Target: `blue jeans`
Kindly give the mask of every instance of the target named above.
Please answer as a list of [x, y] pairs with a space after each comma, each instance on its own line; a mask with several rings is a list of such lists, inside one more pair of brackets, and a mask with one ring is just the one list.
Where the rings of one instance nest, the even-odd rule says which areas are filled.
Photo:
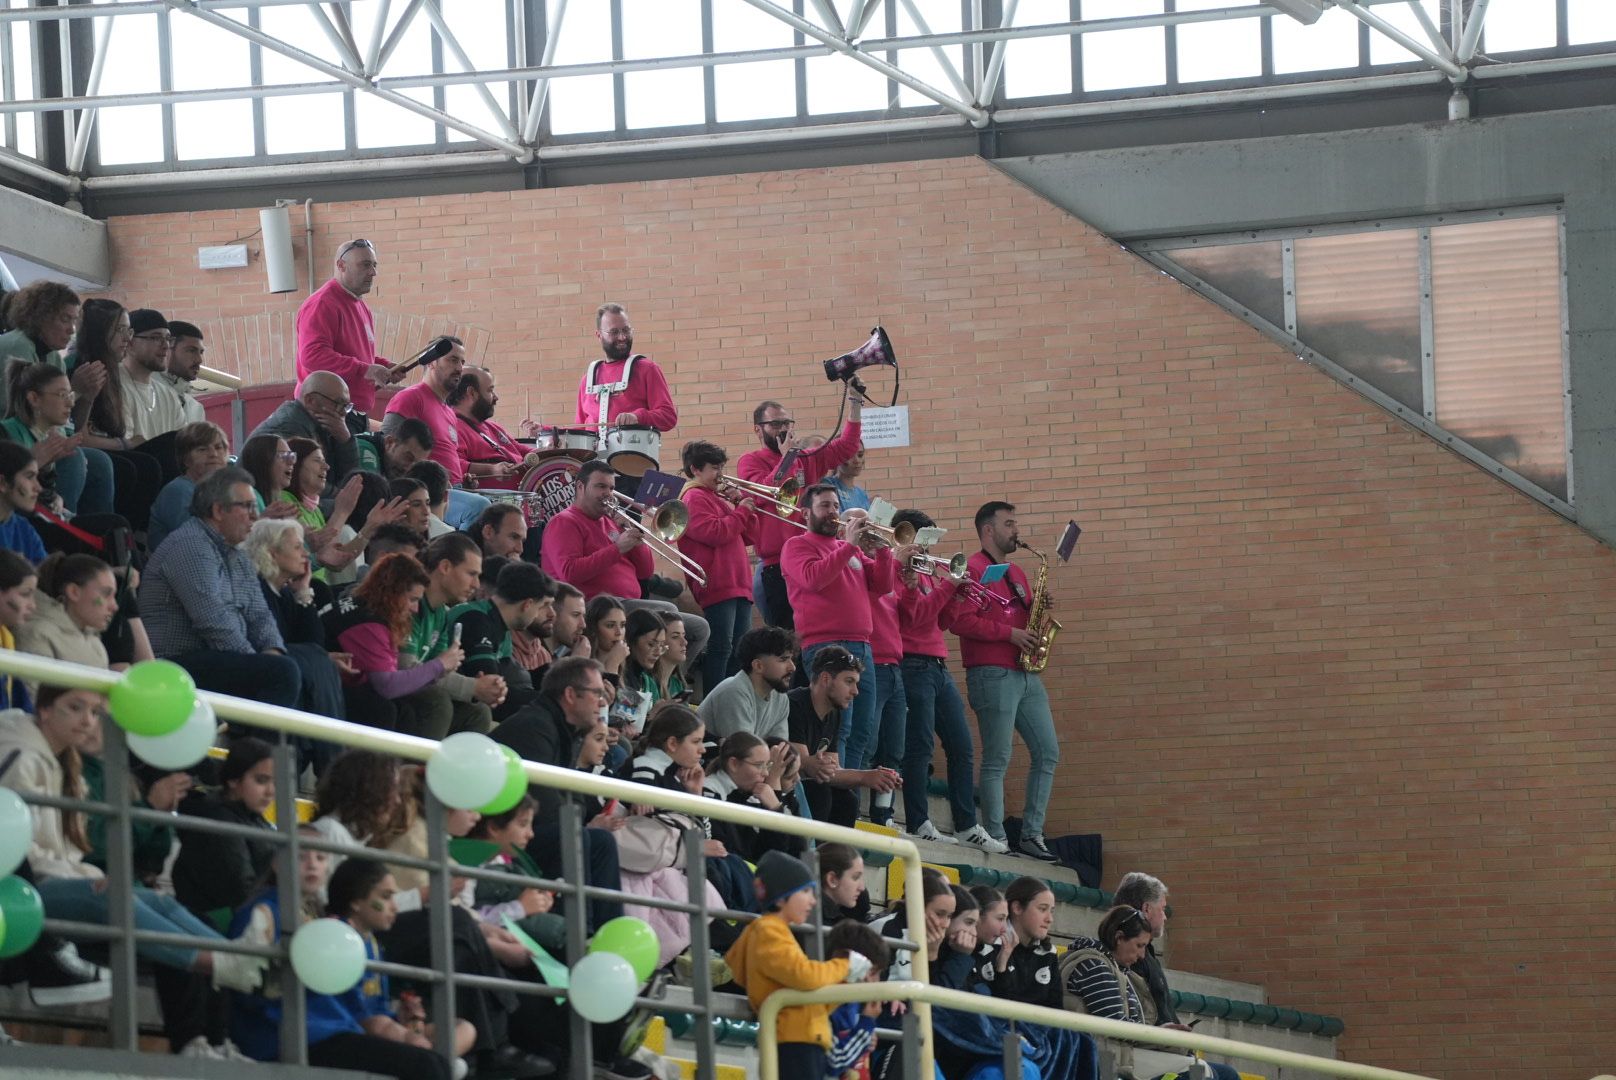
[[[843, 647], [862, 663], [862, 672], [859, 692], [850, 708], [844, 711], [839, 731], [837, 750], [841, 767], [849, 769], [865, 769], [877, 738], [877, 691], [875, 683], [873, 655], [869, 642], [841, 640], [819, 643], [803, 649], [803, 667], [811, 684], [813, 677], [812, 659], [821, 650], [832, 645]], [[815, 747], [808, 747], [811, 754]]]
[[954, 679], [941, 658], [907, 654], [902, 661], [903, 686], [907, 696], [908, 728], [902, 767], [906, 816], [905, 827], [911, 833], [929, 818], [927, 783], [936, 741], [940, 740], [945, 751], [953, 833], [966, 832], [977, 824], [974, 745]]
[[[108, 895], [94, 890], [95, 883], [87, 879], [57, 878], [38, 882], [37, 888], [48, 916], [57, 919], [103, 925], [109, 925]], [[173, 897], [160, 894], [142, 886], [135, 886], [133, 893], [134, 922], [138, 929], [168, 933], [176, 933], [223, 940], [219, 933], [187, 910]], [[198, 954], [196, 949], [140, 942], [137, 946], [138, 955], [152, 962], [181, 970], [192, 970]]]
[[710, 628], [710, 634], [701, 667], [705, 692], [709, 692], [723, 679], [738, 670], [737, 651], [740, 638], [751, 629], [751, 601], [745, 598], [733, 598], [702, 608]]
[[64, 507], [71, 514], [109, 514], [113, 512], [113, 467], [110, 459], [104, 451], [92, 448], [81, 449], [55, 462], [56, 485], [55, 489], [62, 499]]
[[1042, 838], [1046, 810], [1059, 758], [1059, 748], [1046, 691], [1038, 674], [994, 666], [967, 668], [967, 690], [972, 709], [976, 713], [983, 746], [979, 793], [984, 828], [997, 839], [1004, 840], [1004, 778], [1010, 762], [1013, 733], [1019, 733], [1030, 754], [1022, 832], [1022, 838]]
[[484, 509], [491, 505], [490, 499], [482, 495], [457, 488], [449, 489], [445, 523], [458, 530], [466, 531]]
[[763, 579], [763, 565], [760, 560], [754, 568], [753, 583], [753, 604], [762, 615], [765, 625], [770, 625]]

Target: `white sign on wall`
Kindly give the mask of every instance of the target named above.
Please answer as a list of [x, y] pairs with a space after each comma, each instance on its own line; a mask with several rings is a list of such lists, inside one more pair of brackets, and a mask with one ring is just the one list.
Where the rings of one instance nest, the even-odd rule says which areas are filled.
[[910, 445], [909, 410], [905, 404], [889, 408], [865, 408], [862, 413], [862, 437], [865, 447], [870, 449], [881, 448], [906, 447]]

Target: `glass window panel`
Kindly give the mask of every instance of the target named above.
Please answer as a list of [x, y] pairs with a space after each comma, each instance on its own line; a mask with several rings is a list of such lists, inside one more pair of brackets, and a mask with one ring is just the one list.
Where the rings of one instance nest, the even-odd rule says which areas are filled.
[[1437, 227], [1432, 230], [1432, 255], [1436, 422], [1499, 462], [1564, 499], [1567, 492], [1559, 222], [1555, 216], [1543, 216]]
[[[157, 15], [124, 15], [113, 19], [100, 89], [101, 94], [147, 93], [161, 90]], [[175, 16], [176, 21], [183, 17]]]
[[[249, 157], [255, 153], [253, 110], [249, 100], [226, 100], [183, 103], [177, 103], [174, 107], [176, 154], [180, 160]], [[246, 74], [245, 65], [240, 72]]]
[[[512, 63], [508, 40], [505, 0], [458, 0], [453, 4], [440, 5], [450, 30], [469, 57], [475, 70], [489, 71], [507, 67]], [[500, 121], [474, 85], [448, 86], [445, 91], [445, 109], [449, 114], [495, 134], [505, 134]], [[511, 107], [510, 84], [490, 84], [488, 88], [508, 121]], [[449, 142], [471, 142], [473, 137], [451, 129], [444, 129]], [[462, 67], [445, 48], [444, 65], [446, 70], [457, 71]]]
[[[173, 89], [180, 90], [221, 88], [247, 85], [250, 81], [250, 43], [238, 35], [196, 18], [177, 14], [170, 18], [170, 31]], [[234, 21], [245, 22], [246, 15], [244, 9], [228, 9], [216, 12]]]
[[[615, 101], [612, 77], [606, 74], [552, 80], [548, 92], [549, 127], [554, 134], [565, 134], [610, 130], [615, 127]], [[610, 4], [605, 3], [568, 3], [554, 58], [557, 65], [599, 62], [612, 59]]]
[[1295, 240], [1296, 338], [1416, 413], [1423, 411], [1418, 230], [1403, 230], [1305, 238]]
[[[1181, 24], [1176, 30], [1178, 81], [1184, 83], [1255, 77], [1262, 74], [1261, 18], [1247, 17], [1213, 22]], [[1178, 0], [1175, 10], [1182, 12], [1255, 5], [1258, 0]]]
[[[1429, 40], [1416, 17], [1405, 3], [1377, 4], [1374, 9], [1374, 13], [1416, 41], [1429, 44]], [[1378, 30], [1370, 30], [1370, 64], [1404, 64], [1421, 59]], [[1440, 24], [1440, 16], [1437, 0], [1419, 0], [1433, 22]]]
[[[700, 0], [621, 0], [622, 8], [624, 57], [629, 59], [698, 54], [702, 52]], [[572, 16], [569, 5], [568, 20]]]
[[1253, 243], [1177, 249], [1163, 252], [1172, 260], [1257, 315], [1278, 326], [1284, 326], [1281, 245], [1277, 240]]
[[[1098, 91], [1163, 84], [1166, 78], [1165, 31], [1163, 27], [1147, 27], [1133, 30], [1109, 31], [1085, 35], [1083, 43], [1083, 90]], [[1084, 21], [1160, 13], [1164, 10], [1161, 0], [1082, 0], [1081, 13]]]
[[99, 110], [95, 129], [98, 161], [104, 165], [121, 165], [161, 161], [163, 157], [163, 141], [161, 105], [107, 107]]
[[[1071, 56], [1071, 37], [1064, 35], [1043, 38], [1013, 39], [1007, 43], [1001, 77], [1005, 97], [1020, 98], [1070, 94], [1074, 86]], [[1072, 21], [1069, 0], [1021, 0], [1015, 13], [1014, 26], [1045, 25]]]
[[341, 93], [319, 94], [264, 98], [266, 152], [270, 154], [290, 154], [340, 150], [345, 148], [345, 94]]
[[[262, 7], [258, 13], [261, 30], [266, 34], [331, 63], [340, 64], [341, 60], [307, 9], [300, 6]], [[263, 83], [267, 85], [328, 81], [328, 77], [296, 61], [268, 49], [260, 48]], [[369, 19], [360, 19], [360, 13], [355, 11], [356, 27], [366, 27], [364, 31], [355, 31], [368, 34]]]
[[1330, 8], [1313, 25], [1305, 25], [1287, 16], [1271, 18], [1274, 66], [1276, 75], [1355, 67], [1359, 64], [1360, 22], [1342, 9]]
[[[437, 126], [434, 121], [367, 93], [355, 95], [356, 143], [359, 148], [378, 148], [434, 144], [436, 137]], [[430, 106], [434, 100], [430, 87], [400, 91], [410, 98]]]
[[[722, 66], [714, 68], [716, 119], [721, 122], [739, 121], [792, 116], [796, 112], [794, 63], [789, 60]], [[713, 0], [714, 46], [720, 52], [791, 47], [795, 41], [789, 27], [741, 0]]]
[[1616, 40], [1616, 5], [1607, 0], [1568, 0], [1568, 42], [1573, 45]]
[[[898, 53], [898, 65], [907, 73], [952, 96], [958, 93], [932, 49], [908, 49]], [[915, 0], [915, 6], [933, 34], [950, 33], [963, 29], [961, 6], [958, 0]], [[937, 104], [924, 95], [907, 87], [899, 86], [899, 105], [904, 107], [931, 106]], [[897, 22], [898, 36], [919, 35], [921, 31], [911, 18], [907, 9], [899, 5]], [[957, 46], [942, 50], [958, 75], [965, 71], [965, 46]]]
[[1551, 48], [1557, 44], [1557, 18], [1556, 5], [1542, 0], [1494, 0], [1486, 11], [1483, 26], [1483, 51], [1491, 53]]
[[37, 143], [37, 134], [36, 117], [32, 114], [22, 114], [17, 117], [17, 142], [15, 149], [23, 155], [36, 158], [40, 155]]
[[[0, 28], [0, 32], [9, 33], [12, 47], [12, 87], [18, 99], [32, 98], [36, 96], [32, 63], [32, 25], [24, 22]], [[38, 157], [36, 117], [33, 113], [16, 114], [17, 141], [14, 149], [25, 156]]]
[[701, 124], [705, 122], [705, 93], [702, 69], [690, 68], [626, 73], [624, 81], [625, 107], [625, 121], [628, 128], [641, 128]]
[[810, 58], [806, 61], [807, 99], [808, 112], [815, 114], [885, 110], [888, 106], [889, 83], [884, 75], [851, 58], [839, 54]]

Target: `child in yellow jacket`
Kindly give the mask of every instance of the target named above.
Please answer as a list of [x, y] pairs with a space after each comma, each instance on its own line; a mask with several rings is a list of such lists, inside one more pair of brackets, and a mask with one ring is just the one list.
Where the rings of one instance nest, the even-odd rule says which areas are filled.
[[[726, 961], [755, 1011], [775, 989], [813, 990], [843, 982], [861, 982], [872, 968], [869, 959], [854, 951], [845, 958], [826, 961], [810, 961], [795, 938], [790, 927], [805, 922], [815, 907], [814, 879], [806, 866], [799, 860], [778, 850], [769, 850], [757, 864], [753, 886], [765, 914], [750, 924], [726, 955]], [[796, 1078], [824, 1078], [832, 1036], [829, 1020], [831, 1005], [792, 1006], [779, 1011], [778, 1023], [780, 1076]]]

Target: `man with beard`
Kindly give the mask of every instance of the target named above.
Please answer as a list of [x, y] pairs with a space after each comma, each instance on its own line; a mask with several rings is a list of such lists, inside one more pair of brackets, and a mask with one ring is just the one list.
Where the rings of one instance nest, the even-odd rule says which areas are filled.
[[132, 445], [139, 445], [142, 452], [157, 459], [162, 466], [165, 480], [178, 474], [171, 434], [187, 422], [184, 404], [173, 388], [157, 375], [166, 373], [172, 339], [167, 320], [161, 313], [151, 309], [138, 309], [128, 313], [133, 337], [124, 359], [120, 395], [126, 435]]
[[831, 645], [817, 651], [810, 662], [811, 684], [788, 692], [789, 740], [801, 760], [801, 783], [814, 819], [852, 828], [857, 820], [859, 803], [856, 789], [866, 788], [881, 794], [893, 792], [900, 784], [897, 773], [887, 769], [843, 768], [836, 747], [844, 724], [842, 719], [860, 696], [873, 699], [873, 690], [860, 693], [860, 677], [868, 668], [843, 647]]
[[193, 385], [201, 369], [205, 352], [202, 331], [194, 324], [184, 321], [174, 320], [167, 323], [172, 340], [168, 356], [166, 371], [157, 376], [158, 381], [172, 389], [181, 399], [186, 424], [206, 420], [204, 407], [196, 397]]
[[[575, 420], [577, 424], [594, 427], [603, 422], [616, 425], [649, 427], [665, 433], [677, 425], [678, 414], [665, 377], [659, 366], [647, 357], [633, 353], [633, 329], [621, 304], [607, 302], [597, 310], [596, 333], [605, 359], [590, 363], [580, 382]], [[606, 416], [601, 415], [603, 395], [606, 400]]]
[[[806, 485], [819, 479], [856, 455], [862, 446], [862, 401], [855, 396], [849, 399], [849, 422], [835, 438], [809, 451], [796, 437], [795, 422], [785, 407], [777, 401], [764, 401], [755, 408], [752, 423], [762, 446], [742, 456], [736, 466], [740, 479], [778, 487], [789, 475]], [[770, 514], [757, 515], [757, 535], [753, 546], [761, 562], [762, 614], [765, 624], [793, 628], [795, 624], [794, 611], [780, 566], [782, 547], [800, 530]], [[798, 451], [790, 466], [783, 468], [786, 455]]]
[[469, 367], [446, 402], [453, 409], [458, 453], [466, 478], [474, 478], [478, 487], [513, 488], [525, 469], [537, 463], [537, 457], [516, 441], [502, 425], [492, 419], [499, 400], [491, 372], [481, 367]]
[[750, 630], [740, 638], [737, 649], [739, 671], [709, 690], [698, 711], [706, 729], [708, 741], [718, 742], [739, 731], [748, 732], [764, 740], [785, 739], [789, 735], [788, 718], [790, 709], [787, 697], [795, 671], [796, 637], [790, 630], [767, 626]]
[[590, 652], [587, 638], [584, 633], [585, 619], [585, 603], [582, 593], [568, 583], [551, 580], [554, 596], [553, 605], [526, 627], [513, 630], [511, 636], [513, 660], [530, 673], [532, 685], [537, 686], [552, 663], [566, 656], [588, 657]]
[[464, 477], [464, 466], [458, 447], [455, 428], [455, 413], [447, 403], [450, 394], [459, 386], [465, 363], [465, 349], [460, 338], [444, 335], [452, 347], [449, 352], [426, 364], [426, 375], [420, 382], [394, 394], [388, 402], [382, 424], [383, 436], [399, 436], [405, 420], [415, 419], [427, 424], [433, 443], [429, 457], [444, 467], [454, 488], [449, 493], [448, 516], [443, 520], [456, 529], [463, 528], [490, 504], [485, 497], [459, 489]]

